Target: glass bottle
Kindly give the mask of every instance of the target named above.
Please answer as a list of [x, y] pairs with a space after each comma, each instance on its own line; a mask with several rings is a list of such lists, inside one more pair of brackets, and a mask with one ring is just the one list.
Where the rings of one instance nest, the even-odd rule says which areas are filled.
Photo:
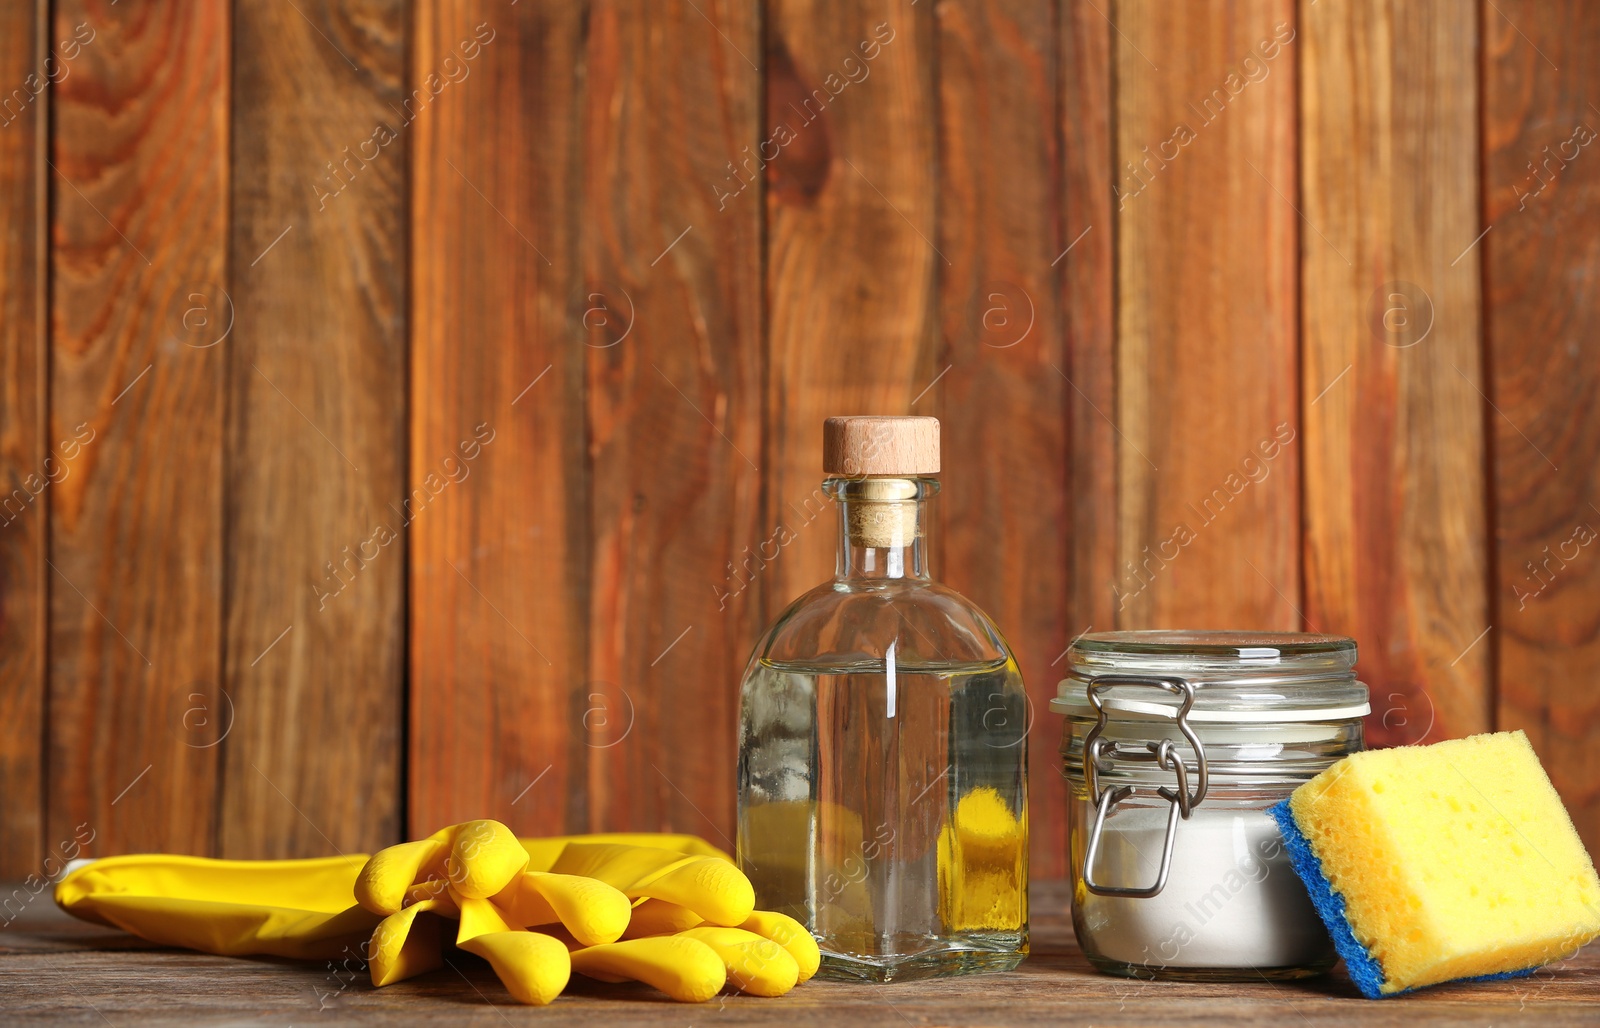
[[825, 491], [838, 503], [839, 540], [835, 576], [791, 603], [756, 646], [741, 684], [737, 846], [740, 864], [755, 886], [758, 908], [785, 912], [805, 924], [820, 941], [823, 976], [875, 981], [1014, 968], [1027, 952], [1027, 700], [1015, 658], [993, 623], [969, 601], [931, 578], [928, 559], [929, 505], [938, 488], [938, 425], [936, 418], [829, 418], [825, 425]]

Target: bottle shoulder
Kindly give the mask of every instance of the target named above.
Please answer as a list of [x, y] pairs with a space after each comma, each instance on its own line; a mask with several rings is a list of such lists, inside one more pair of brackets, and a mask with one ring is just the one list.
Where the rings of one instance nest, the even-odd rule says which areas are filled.
[[769, 664], [824, 664], [851, 666], [884, 661], [892, 644], [896, 663], [903, 667], [1013, 663], [1011, 650], [990, 618], [972, 602], [950, 587], [928, 580], [908, 579], [891, 581], [876, 580], [865, 589], [837, 580], [827, 581], [797, 598], [773, 623], [757, 646], [754, 659]]

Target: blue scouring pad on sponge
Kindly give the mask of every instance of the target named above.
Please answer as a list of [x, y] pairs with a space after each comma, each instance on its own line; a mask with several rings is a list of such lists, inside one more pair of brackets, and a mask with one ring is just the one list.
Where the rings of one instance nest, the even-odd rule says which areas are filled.
[[1294, 870], [1306, 886], [1357, 987], [1369, 998], [1380, 998], [1447, 981], [1478, 981], [1523, 976], [1600, 935], [1600, 879], [1551, 783], [1521, 731], [1478, 736], [1422, 747], [1405, 747], [1354, 754], [1325, 771], [1269, 811], [1279, 826]]

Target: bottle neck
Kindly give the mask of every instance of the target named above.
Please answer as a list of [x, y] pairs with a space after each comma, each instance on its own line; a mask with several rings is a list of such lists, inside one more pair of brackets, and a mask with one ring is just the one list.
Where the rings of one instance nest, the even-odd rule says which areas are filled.
[[929, 555], [929, 502], [938, 489], [937, 479], [873, 477], [869, 478], [833, 478], [826, 481], [823, 488], [836, 500], [839, 512], [839, 537], [835, 580], [849, 581], [904, 579], [930, 581]]

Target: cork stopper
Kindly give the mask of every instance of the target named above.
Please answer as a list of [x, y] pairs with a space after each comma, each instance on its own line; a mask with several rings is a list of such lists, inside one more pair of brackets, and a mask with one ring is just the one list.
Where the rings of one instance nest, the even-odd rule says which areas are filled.
[[909, 547], [919, 533], [918, 510], [919, 485], [909, 478], [940, 472], [939, 421], [933, 417], [852, 416], [827, 418], [824, 424], [824, 471], [830, 475], [865, 478], [853, 486], [846, 507], [847, 532], [853, 545], [878, 548]]
[[939, 473], [940, 467], [939, 419], [930, 417], [847, 416], [827, 418], [824, 423], [823, 444], [823, 466], [826, 474], [852, 476], [914, 476]]
[[846, 503], [846, 521], [849, 538], [855, 545], [879, 548], [901, 548], [910, 546], [919, 532], [916, 483], [903, 479], [868, 479], [858, 486], [858, 497]]

